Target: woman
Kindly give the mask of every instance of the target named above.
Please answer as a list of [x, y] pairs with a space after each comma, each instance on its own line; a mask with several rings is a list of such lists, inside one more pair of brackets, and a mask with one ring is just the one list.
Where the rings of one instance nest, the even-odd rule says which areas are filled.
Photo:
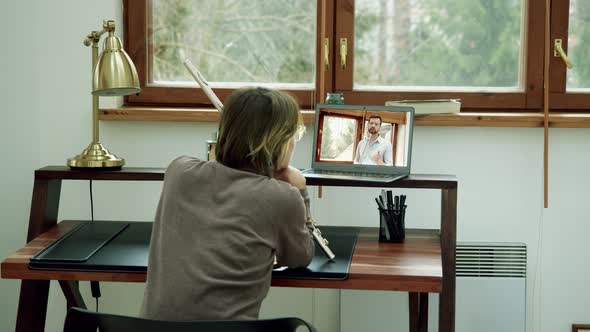
[[289, 166], [296, 141], [302, 136], [302, 118], [295, 100], [285, 93], [261, 88], [239, 90], [230, 96], [221, 115], [215, 161], [203, 161], [185, 156], [175, 159], [166, 170], [162, 194], [157, 210], [151, 238], [146, 288], [141, 313], [146, 318], [166, 320], [243, 319], [257, 319], [261, 304], [270, 287], [272, 269], [275, 257], [279, 265], [294, 267], [308, 266], [313, 256], [314, 244], [308, 227], [309, 211], [309, 198], [304, 177], [298, 170]]

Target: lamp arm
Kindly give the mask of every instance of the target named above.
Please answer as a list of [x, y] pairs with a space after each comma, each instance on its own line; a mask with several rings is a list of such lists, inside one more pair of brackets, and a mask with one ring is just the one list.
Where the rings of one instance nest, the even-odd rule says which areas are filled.
[[[94, 143], [99, 143], [99, 125], [98, 116], [99, 100], [97, 95], [92, 94], [92, 118], [93, 122], [92, 141]], [[91, 78], [94, 78], [95, 69], [98, 59], [98, 41], [92, 43], [92, 71]]]
[[107, 21], [103, 21], [103, 29], [100, 31], [92, 31], [91, 33], [87, 35], [83, 42], [85, 46], [89, 46], [93, 44], [97, 44], [99, 41], [102, 35], [107, 32], [112, 33], [114, 33], [115, 29], [115, 23], [112, 19]]

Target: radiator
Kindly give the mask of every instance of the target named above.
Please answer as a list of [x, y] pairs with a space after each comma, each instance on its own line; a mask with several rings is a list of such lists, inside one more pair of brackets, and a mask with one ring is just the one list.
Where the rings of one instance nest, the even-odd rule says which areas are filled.
[[[500, 243], [458, 242], [456, 253], [456, 332], [525, 332], [526, 326], [526, 264], [527, 260], [526, 245], [522, 243]], [[429, 331], [437, 331], [438, 323], [438, 296], [431, 296], [429, 308]]]

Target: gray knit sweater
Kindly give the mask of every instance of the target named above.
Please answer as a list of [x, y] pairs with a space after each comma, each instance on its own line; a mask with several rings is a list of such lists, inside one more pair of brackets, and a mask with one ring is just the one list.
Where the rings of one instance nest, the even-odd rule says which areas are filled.
[[306, 189], [301, 191], [287, 183], [250, 172], [233, 169], [214, 161], [204, 161], [184, 156], [174, 160], [167, 169], [153, 227], [150, 247], [146, 288], [140, 315], [146, 318], [166, 320], [243, 319], [258, 319], [260, 306], [270, 287], [272, 268], [275, 254], [279, 265], [294, 267], [308, 266], [313, 256], [314, 244], [306, 223], [308, 216], [309, 196]]

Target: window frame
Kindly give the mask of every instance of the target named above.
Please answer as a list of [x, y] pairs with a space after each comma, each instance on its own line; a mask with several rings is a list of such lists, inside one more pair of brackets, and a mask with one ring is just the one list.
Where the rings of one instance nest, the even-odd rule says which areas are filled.
[[[123, 0], [124, 34], [125, 48], [136, 66], [140, 82], [141, 92], [137, 95], [126, 96], [124, 102], [126, 106], [157, 106], [180, 107], [208, 107], [212, 105], [205, 93], [198, 87], [164, 86], [149, 86], [150, 78], [153, 77], [152, 68], [148, 64], [152, 62], [150, 49], [152, 45], [147, 42], [151, 40], [150, 21], [152, 8], [150, 0]], [[316, 69], [316, 88], [309, 90], [302, 89], [298, 90], [286, 90], [298, 100], [301, 107], [311, 107], [315, 104], [317, 83], [319, 70]], [[224, 100], [236, 89], [230, 88], [214, 88], [213, 90], [220, 100]], [[321, 5], [322, 0], [318, 0], [317, 9], [316, 28], [319, 32]], [[316, 50], [319, 50], [320, 40], [320, 34], [316, 32]], [[316, 51], [316, 67], [319, 61], [319, 52]]]
[[[327, 162], [335, 164], [353, 164], [358, 143], [362, 138], [363, 133], [362, 118], [360, 120], [358, 117], [341, 114], [333, 113], [325, 112], [327, 113], [320, 113], [319, 118], [319, 123], [317, 128], [318, 132], [317, 148], [315, 152], [315, 162]], [[353, 149], [353, 158], [350, 162], [346, 161], [337, 161], [321, 159], [320, 154], [321, 146], [323, 139], [323, 126], [326, 116], [353, 120], [357, 122], [356, 129], [356, 134]]]
[[[315, 90], [289, 90], [300, 102], [302, 109], [313, 109], [316, 103], [321, 103], [327, 92], [343, 92], [347, 104], [384, 104], [385, 100], [404, 99], [421, 99], [460, 98], [462, 102], [461, 112], [540, 112], [543, 106], [543, 66], [545, 17], [545, 0], [525, 0], [523, 4], [524, 15], [523, 24], [523, 39], [521, 75], [523, 79], [523, 90], [510, 92], [480, 92], [462, 91], [456, 92], [434, 91], [362, 91], [352, 90], [352, 84], [354, 40], [354, 0], [317, 0], [316, 70]], [[149, 56], [147, 41], [150, 0], [123, 0], [125, 39], [125, 47], [137, 67], [142, 90], [140, 94], [125, 97], [125, 106], [194, 107], [211, 107], [211, 103], [200, 89], [193, 87], [167, 87], [147, 85]], [[549, 81], [550, 87], [550, 111], [571, 112], [589, 111], [590, 107], [590, 94], [565, 92], [566, 81], [565, 66], [560, 58], [551, 57]], [[563, 46], [567, 53], [567, 43], [569, 0], [553, 3], [551, 17], [551, 41], [558, 35], [564, 40]], [[343, 37], [348, 38], [348, 65], [346, 70], [341, 72], [336, 63], [340, 56], [336, 41]], [[222, 101], [235, 90], [227, 88], [213, 89]], [[330, 47], [325, 48], [326, 42]]]
[[586, 92], [567, 92], [567, 68], [563, 60], [559, 57], [553, 56], [555, 50], [554, 45], [554, 40], [558, 38], [562, 39], [562, 47], [566, 54], [568, 53], [569, 27], [569, 22], [570, 0], [561, 0], [552, 2], [551, 11], [550, 38], [549, 92], [549, 106], [552, 111], [567, 112], [573, 112], [571, 113], [586, 111], [590, 108], [590, 93]]
[[[461, 112], [482, 111], [521, 112], [525, 111], [538, 110], [542, 107], [543, 77], [543, 56], [544, 38], [527, 38], [531, 35], [544, 36], [544, 0], [530, 0], [523, 3], [524, 16], [522, 30], [523, 42], [525, 47], [522, 47], [522, 63], [521, 74], [524, 79], [522, 86], [523, 91], [500, 92], [440, 91], [379, 91], [353, 90], [354, 54], [354, 17], [355, 11], [354, 0], [337, 0], [336, 5], [336, 28], [333, 39], [336, 43], [341, 38], [347, 38], [348, 44], [346, 69], [337, 69], [335, 75], [335, 91], [344, 93], [346, 102], [354, 104], [383, 104], [388, 100], [459, 98], [462, 102]], [[336, 58], [340, 58], [340, 48], [336, 47]]]

